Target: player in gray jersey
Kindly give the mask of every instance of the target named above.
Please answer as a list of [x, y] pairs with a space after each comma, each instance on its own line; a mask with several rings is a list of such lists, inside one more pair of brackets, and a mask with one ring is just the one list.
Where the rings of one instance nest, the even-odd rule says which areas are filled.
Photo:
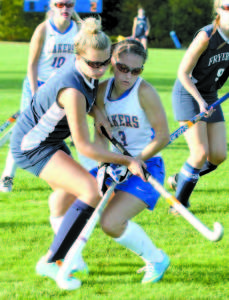
[[[33, 34], [30, 44], [28, 63], [27, 75], [23, 83], [23, 87], [20, 110], [22, 111], [27, 107], [38, 87], [45, 83], [52, 73], [74, 58], [74, 38], [78, 30], [78, 26], [76, 22], [80, 19], [74, 10], [75, 0], [67, 1], [69, 0], [50, 0], [50, 10], [47, 14], [48, 17], [45, 21], [38, 25]], [[6, 162], [5, 168], [2, 174], [0, 184], [0, 192], [11, 192], [16, 171], [16, 165], [13, 159], [10, 151], [9, 150]]]
[[190, 151], [190, 155], [179, 173], [168, 178], [171, 188], [176, 189], [176, 198], [187, 207], [190, 205], [189, 198], [200, 176], [202, 176], [213, 171], [226, 159], [227, 153], [225, 121], [221, 107], [217, 106], [215, 110], [207, 112], [207, 107], [218, 99], [217, 91], [223, 86], [227, 79], [229, 74], [229, 0], [215, 0], [214, 5], [216, 16], [214, 23], [203, 28], [199, 31], [191, 44], [182, 60], [178, 70], [178, 78], [174, 86], [173, 93], [173, 107], [176, 119], [182, 126], [186, 120], [190, 119], [200, 112], [206, 112], [206, 117], [192, 127], [184, 134]]
[[[98, 130], [102, 124], [109, 130], [108, 122], [101, 112], [94, 105], [96, 90], [96, 80], [102, 77], [110, 62], [110, 40], [101, 29], [101, 21], [92, 17], [82, 20], [81, 28], [75, 39], [76, 58], [70, 67], [71, 62], [49, 78], [45, 85], [38, 89], [29, 106], [22, 112], [14, 129], [11, 141], [11, 151], [18, 166], [46, 181], [53, 190], [51, 197], [53, 209], [57, 215], [64, 215], [66, 203], [73, 203], [65, 215], [59, 229], [49, 250], [45, 256], [41, 258], [36, 267], [37, 273], [55, 280], [59, 269], [57, 260], [63, 259], [71, 246], [92, 214], [100, 198], [96, 181], [91, 174], [72, 158], [64, 140], [71, 134], [75, 145], [79, 152], [90, 158], [100, 161], [106, 161], [126, 165], [132, 173], [144, 179], [142, 167], [144, 164], [141, 160], [118, 154], [113, 153], [94, 143], [90, 142], [86, 114], [91, 113], [95, 119], [95, 125]], [[59, 286], [64, 289], [76, 288], [80, 286], [79, 280], [70, 277], [58, 282]]]

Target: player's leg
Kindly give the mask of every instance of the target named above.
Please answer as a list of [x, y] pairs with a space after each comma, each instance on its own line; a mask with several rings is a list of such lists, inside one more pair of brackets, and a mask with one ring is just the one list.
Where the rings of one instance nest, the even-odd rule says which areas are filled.
[[[101, 225], [103, 230], [109, 235], [114, 238], [115, 241], [131, 250], [142, 258], [146, 264], [146, 265], [143, 269], [146, 273], [142, 281], [143, 283], [150, 282], [155, 282], [161, 279], [169, 264], [169, 260], [166, 254], [156, 247], [143, 229], [137, 224], [130, 220], [146, 208], [153, 209], [160, 195], [153, 188], [149, 183], [144, 182], [139, 178], [132, 176], [128, 181], [117, 187], [119, 190], [109, 203], [104, 212], [101, 218]], [[162, 184], [164, 180], [164, 168], [162, 158], [156, 158], [149, 169]]]
[[140, 40], [146, 51], [147, 49], [147, 37], [145, 36], [140, 38], [142, 39]]
[[[15, 176], [17, 168], [16, 164], [15, 163], [10, 150], [9, 149], [8, 153], [5, 166], [0, 182], [0, 191], [3, 192], [11, 192], [13, 187], [13, 180]], [[21, 104], [20, 110], [23, 111], [27, 105], [28, 105], [32, 98], [32, 96], [28, 78], [26, 77], [23, 82], [23, 87], [22, 91]]]
[[95, 178], [63, 151], [58, 151], [53, 156], [41, 172], [40, 177], [48, 182], [51, 186], [54, 185], [66, 191], [66, 194], [72, 194], [78, 198], [71, 206], [65, 214], [63, 221], [50, 249], [51, 251], [47, 257], [50, 263], [64, 258], [67, 252], [79, 234], [86, 223], [87, 219], [91, 216], [99, 200], [99, 197], [97, 185]]
[[[190, 151], [190, 155], [188, 159], [183, 166], [178, 176], [178, 180], [176, 192], [176, 197], [184, 206], [188, 207], [189, 205], [188, 201], [191, 194], [199, 178], [199, 173], [202, 167], [205, 162], [208, 155], [208, 141], [207, 126], [206, 122], [200, 122], [191, 127], [184, 135], [188, 145]], [[182, 122], [179, 123], [183, 126]]]

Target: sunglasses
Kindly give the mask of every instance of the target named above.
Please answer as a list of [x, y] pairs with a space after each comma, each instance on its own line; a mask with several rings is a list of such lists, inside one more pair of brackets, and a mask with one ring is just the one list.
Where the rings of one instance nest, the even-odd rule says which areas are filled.
[[220, 8], [226, 11], [229, 11], [229, 4], [227, 5], [222, 5]]
[[103, 66], [106, 66], [110, 64], [111, 58], [110, 56], [107, 60], [101, 62], [93, 61], [92, 61], [85, 59], [82, 55], [81, 57], [85, 62], [88, 66], [94, 69], [97, 69]]
[[74, 3], [72, 2], [62, 3], [64, 2], [58, 2], [53, 4], [58, 8], [63, 8], [65, 5], [66, 8], [70, 8], [74, 7]]
[[126, 74], [130, 72], [132, 75], [136, 76], [140, 75], [143, 71], [144, 67], [143, 66], [136, 68], [131, 68], [126, 65], [122, 63], [116, 62], [116, 66], [119, 71], [123, 73], [127, 73]]

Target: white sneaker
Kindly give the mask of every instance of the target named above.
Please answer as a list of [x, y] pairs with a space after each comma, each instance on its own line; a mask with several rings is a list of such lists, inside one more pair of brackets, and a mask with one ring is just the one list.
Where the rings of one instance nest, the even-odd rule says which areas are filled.
[[154, 282], [154, 283], [162, 279], [166, 270], [167, 270], [170, 264], [170, 261], [168, 256], [162, 251], [160, 252], [162, 253], [164, 258], [163, 258], [162, 262], [148, 263], [142, 268], [137, 271], [137, 273], [145, 272], [145, 274], [141, 282], [144, 284], [147, 283]]
[[62, 274], [58, 276], [61, 272], [59, 272], [61, 269], [61, 265], [62, 265], [61, 261], [57, 261], [56, 263], [48, 263], [46, 262], [44, 257], [42, 257], [38, 262], [36, 266], [36, 273], [42, 276], [45, 276], [50, 278], [54, 280], [61, 289], [70, 290], [76, 289], [80, 287], [81, 285], [81, 281], [77, 279], [72, 277], [71, 273], [68, 278], [62, 278]]
[[83, 258], [81, 255], [78, 259], [77, 263], [74, 266], [73, 264], [72, 270], [72, 274], [80, 272], [85, 274], [89, 274], [89, 270], [87, 265], [83, 259]]
[[5, 176], [7, 177], [3, 177], [0, 181], [0, 191], [3, 192], [10, 192], [12, 191], [13, 183], [13, 177], [11, 177]]
[[59, 267], [57, 263], [48, 263], [46, 262], [44, 257], [42, 257], [38, 262], [36, 266], [36, 273], [42, 276], [46, 276], [54, 280], [56, 280], [57, 274], [59, 270]]
[[61, 272], [61, 266], [58, 273], [57, 272], [56, 282], [58, 286], [62, 289], [67, 290], [74, 290], [80, 288], [82, 282], [74, 277], [70, 277], [72, 276], [67, 277], [63, 276], [63, 272]]

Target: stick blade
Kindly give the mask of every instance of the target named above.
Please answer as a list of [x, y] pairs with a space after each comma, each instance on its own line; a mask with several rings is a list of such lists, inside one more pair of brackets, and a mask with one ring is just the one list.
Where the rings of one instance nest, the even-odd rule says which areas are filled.
[[212, 235], [212, 239], [211, 240], [215, 242], [220, 241], [222, 238], [224, 234], [224, 229], [222, 225], [219, 222], [215, 222], [214, 225], [214, 231]]

